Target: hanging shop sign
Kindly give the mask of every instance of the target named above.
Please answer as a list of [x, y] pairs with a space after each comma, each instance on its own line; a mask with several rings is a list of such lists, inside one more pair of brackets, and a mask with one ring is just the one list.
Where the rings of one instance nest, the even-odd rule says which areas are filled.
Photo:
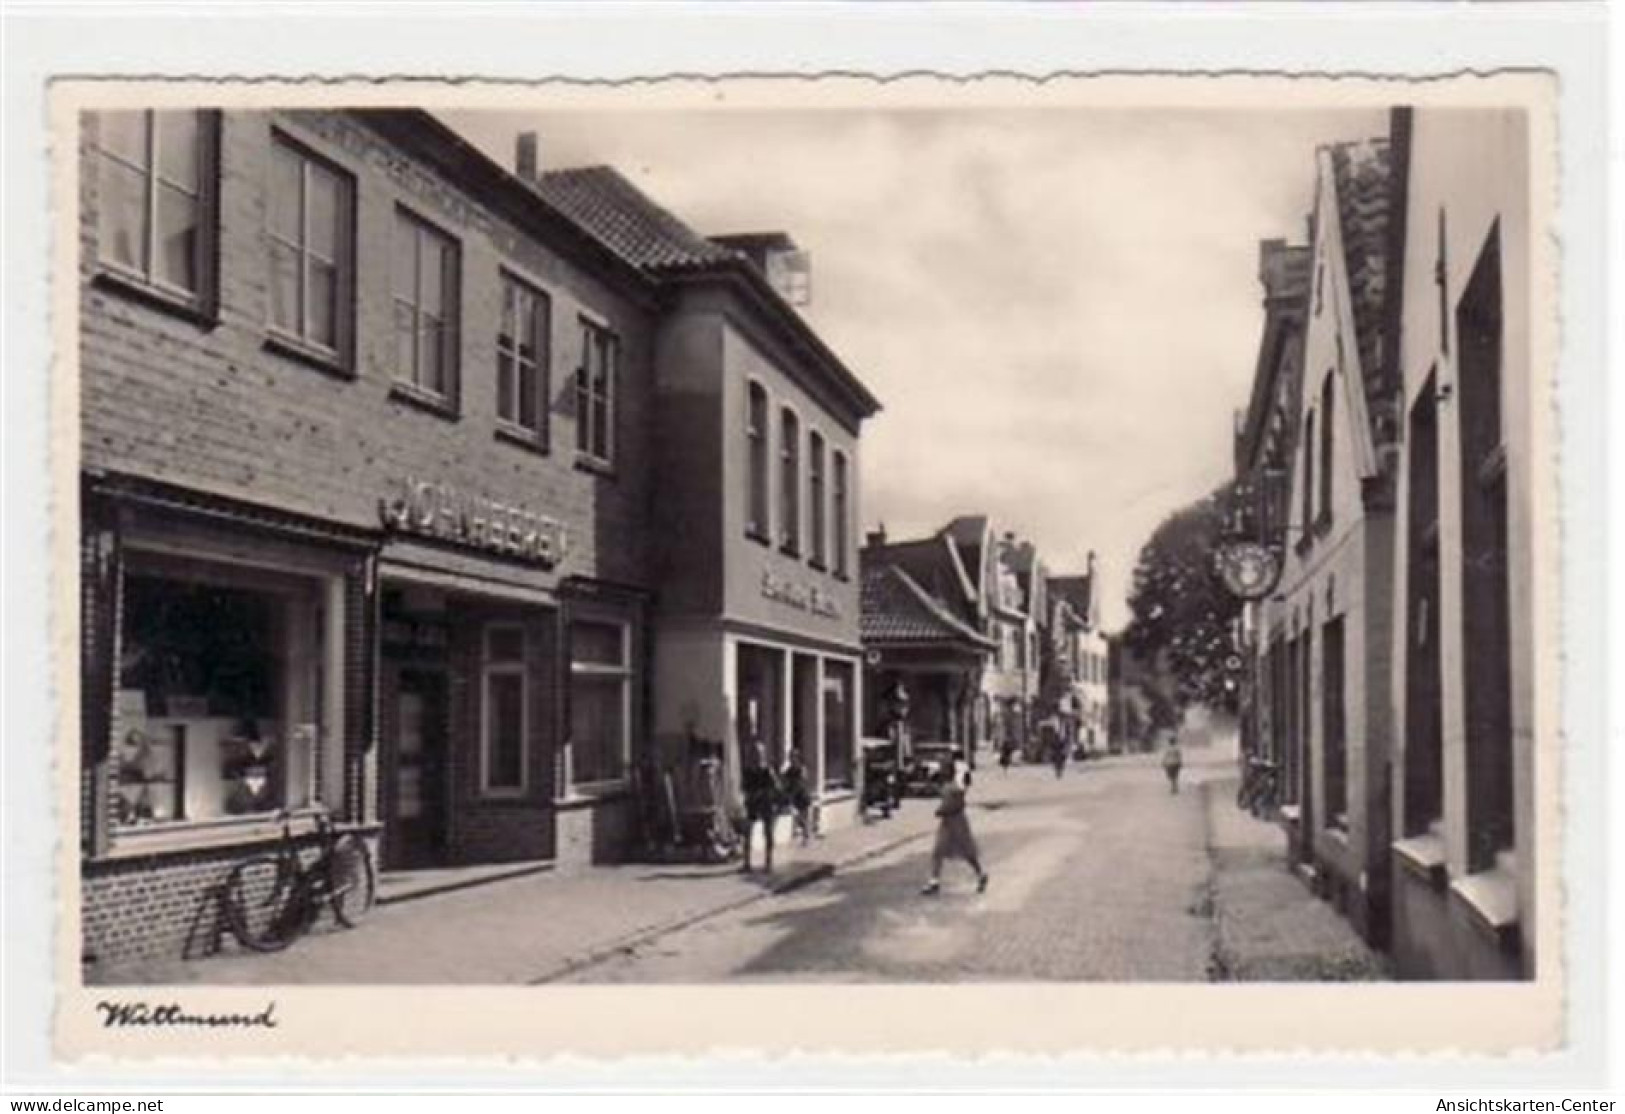
[[826, 592], [816, 586], [796, 582], [780, 576], [769, 569], [763, 572], [760, 591], [764, 597], [797, 609], [831, 619], [840, 619], [840, 611], [836, 600]]
[[1282, 562], [1278, 552], [1266, 546], [1252, 542], [1234, 542], [1222, 546], [1215, 555], [1215, 563], [1218, 574], [1227, 591], [1242, 600], [1255, 601], [1267, 596], [1276, 586], [1282, 571]]
[[387, 530], [424, 537], [529, 561], [550, 568], [558, 564], [567, 550], [566, 527], [555, 519], [520, 507], [473, 495], [446, 484], [406, 477], [379, 499], [380, 518]]

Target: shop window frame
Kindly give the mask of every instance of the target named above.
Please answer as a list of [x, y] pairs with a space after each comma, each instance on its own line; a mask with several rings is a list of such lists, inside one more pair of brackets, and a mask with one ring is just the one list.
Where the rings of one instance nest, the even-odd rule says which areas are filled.
[[[264, 559], [265, 544], [256, 544], [251, 554], [240, 541], [218, 541], [211, 533], [185, 529], [168, 538], [142, 531], [124, 534], [116, 592], [118, 652], [122, 652], [126, 581], [133, 576], [148, 576], [250, 591], [265, 591], [267, 580], [278, 582], [272, 593], [294, 599], [309, 592], [315, 595], [322, 659], [320, 664], [322, 692], [315, 751], [310, 757], [310, 800], [298, 806], [281, 805], [260, 812], [178, 819], [133, 826], [112, 824], [109, 815], [114, 778], [102, 778], [94, 802], [101, 815], [94, 821], [106, 835], [96, 843], [95, 859], [113, 861], [149, 855], [267, 842], [282, 837], [279, 812], [284, 810], [296, 834], [310, 829], [316, 815], [341, 815], [345, 806], [345, 728], [348, 702], [366, 697], [348, 689], [345, 656], [345, 570], [339, 562], [316, 558], [269, 562]], [[120, 686], [115, 670], [113, 692]]]
[[[590, 780], [579, 780], [576, 774], [574, 724], [568, 724], [570, 754], [565, 766], [562, 798], [567, 800], [605, 795], [628, 787], [632, 775], [636, 679], [638, 675], [636, 646], [637, 624], [629, 616], [593, 608], [575, 608], [569, 617], [571, 635], [568, 639], [567, 682], [570, 687], [568, 709], [573, 717], [577, 699], [576, 685], [579, 679], [596, 684], [619, 683], [621, 707], [620, 775]], [[617, 666], [600, 663], [578, 662], [575, 657], [574, 629], [578, 626], [594, 626], [615, 629], [620, 637], [621, 663]]]
[[[513, 799], [527, 796], [530, 786], [530, 760], [532, 679], [531, 675], [532, 639], [524, 623], [512, 620], [494, 620], [480, 625], [480, 676], [479, 793], [483, 799]], [[494, 677], [518, 676], [519, 680], [519, 773], [517, 785], [492, 785], [493, 752], [492, 747], [493, 706], [491, 682]], [[517, 660], [493, 660], [491, 648], [493, 634], [516, 633], [520, 641], [520, 652]]]

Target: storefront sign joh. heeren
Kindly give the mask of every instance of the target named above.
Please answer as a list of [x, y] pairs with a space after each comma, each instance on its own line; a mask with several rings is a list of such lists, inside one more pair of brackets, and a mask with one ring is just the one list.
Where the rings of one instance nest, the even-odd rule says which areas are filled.
[[396, 491], [379, 498], [380, 518], [387, 529], [467, 546], [515, 557], [552, 568], [562, 559], [568, 546], [565, 526], [553, 518], [479, 496], [474, 496], [448, 485], [408, 477], [400, 482]]

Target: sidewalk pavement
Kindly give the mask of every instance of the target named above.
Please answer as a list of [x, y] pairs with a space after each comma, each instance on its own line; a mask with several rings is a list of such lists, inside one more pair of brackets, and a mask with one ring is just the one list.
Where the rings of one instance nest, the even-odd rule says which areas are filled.
[[1209, 848], [1213, 864], [1211, 891], [1216, 939], [1213, 978], [1218, 981], [1363, 981], [1392, 979], [1386, 958], [1371, 949], [1331, 904], [1315, 896], [1287, 865], [1286, 838], [1278, 824], [1257, 819], [1234, 804], [1238, 778], [1231, 776], [1205, 782]]
[[707, 865], [639, 863], [598, 867], [583, 872], [536, 872], [378, 907], [358, 930], [321, 927], [280, 954], [258, 954], [235, 950], [197, 961], [157, 961], [85, 972], [86, 983], [108, 985], [216, 984], [233, 985], [330, 984], [533, 984], [551, 981], [666, 932], [805, 885], [934, 832], [933, 801], [911, 798], [888, 820], [860, 820], [804, 847], [777, 846], [774, 875], [740, 873], [738, 864]]

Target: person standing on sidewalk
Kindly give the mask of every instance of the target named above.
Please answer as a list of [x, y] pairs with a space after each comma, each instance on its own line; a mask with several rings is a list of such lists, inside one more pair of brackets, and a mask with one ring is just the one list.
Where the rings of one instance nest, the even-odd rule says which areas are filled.
[[1041, 736], [1045, 743], [1057, 780], [1063, 778], [1067, 762], [1068, 756], [1063, 734], [1056, 716], [1052, 713], [1043, 720], [1040, 727]]
[[932, 854], [931, 875], [921, 893], [936, 896], [940, 891], [940, 877], [943, 861], [955, 858], [964, 859], [978, 875], [977, 892], [985, 892], [990, 877], [980, 863], [978, 848], [970, 827], [966, 806], [966, 798], [972, 776], [960, 750], [954, 750], [952, 766], [943, 781], [939, 805], [935, 813], [939, 822]]
[[804, 847], [812, 838], [811, 798], [808, 786], [806, 768], [799, 748], [792, 748], [780, 773], [781, 786], [785, 801], [790, 809], [793, 822], [794, 834], [798, 836], [800, 842]]
[[741, 786], [745, 808], [745, 824], [742, 873], [751, 871], [751, 837], [756, 823], [760, 821], [763, 831], [765, 872], [771, 874], [773, 869], [774, 825], [781, 797], [781, 786], [767, 756], [765, 747], [758, 741], [751, 754], [752, 762], [742, 771]]
[[1178, 740], [1177, 733], [1170, 733], [1167, 744], [1162, 752], [1161, 761], [1162, 768], [1168, 780], [1170, 794], [1178, 794], [1178, 780], [1182, 766], [1182, 755]]

